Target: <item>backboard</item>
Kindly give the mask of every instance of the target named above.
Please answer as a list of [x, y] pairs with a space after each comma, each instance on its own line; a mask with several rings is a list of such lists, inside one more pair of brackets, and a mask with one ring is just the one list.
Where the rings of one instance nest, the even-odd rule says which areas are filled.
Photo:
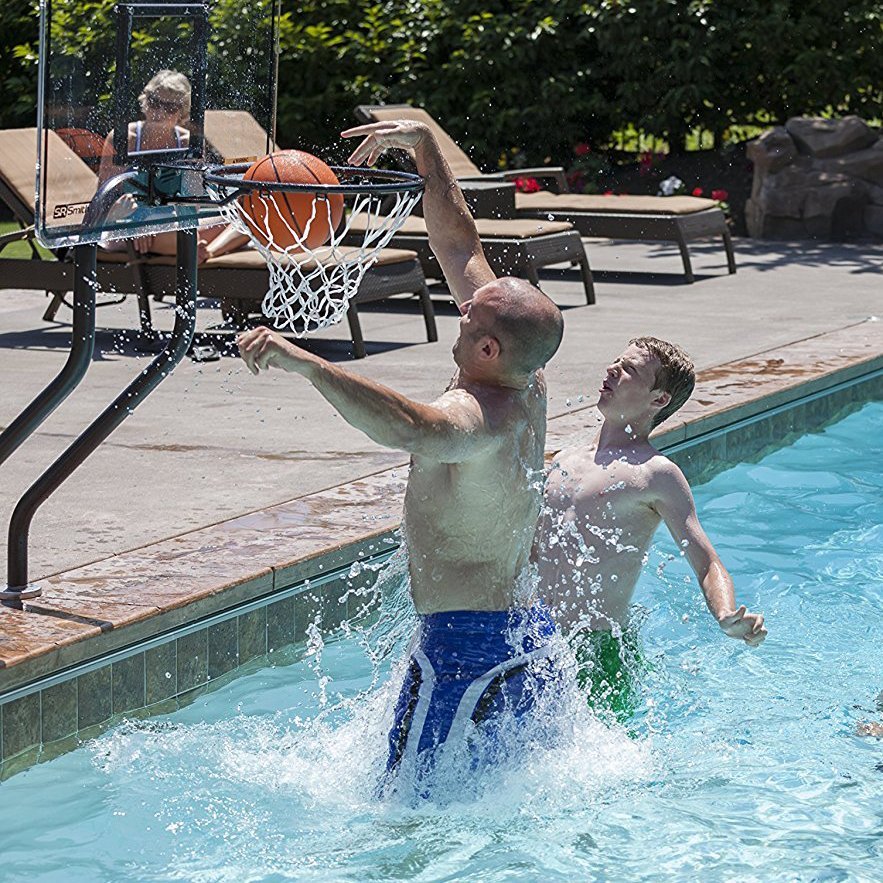
[[279, 0], [165, 0], [119, 0], [110, 8], [69, 0], [41, 0], [41, 13], [36, 210], [36, 234], [50, 248], [114, 240], [192, 227], [219, 214], [211, 202], [197, 203], [203, 193], [200, 169], [203, 164], [251, 160], [270, 151], [275, 125]]

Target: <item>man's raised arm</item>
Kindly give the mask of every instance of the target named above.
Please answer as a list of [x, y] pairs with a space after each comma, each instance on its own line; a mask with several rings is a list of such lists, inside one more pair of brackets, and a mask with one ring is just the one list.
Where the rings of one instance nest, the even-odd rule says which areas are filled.
[[668, 468], [659, 472], [654, 478], [655, 492], [654, 507], [664, 521], [672, 537], [683, 550], [698, 580], [710, 612], [714, 616], [723, 632], [730, 637], [742, 640], [750, 646], [758, 646], [767, 636], [763, 615], [748, 612], [744, 605], [736, 607], [733, 581], [700, 524], [690, 488], [682, 473], [673, 463]]
[[272, 367], [303, 375], [348, 423], [362, 431], [377, 443], [444, 463], [456, 463], [468, 460], [497, 443], [498, 437], [489, 427], [480, 406], [473, 396], [461, 389], [451, 390], [432, 405], [416, 402], [387, 387], [333, 365], [286, 340], [279, 334], [263, 326], [238, 335], [237, 344], [249, 370], [255, 374]]
[[407, 120], [398, 120], [358, 126], [342, 132], [343, 138], [362, 137], [363, 141], [355, 149], [349, 159], [353, 165], [373, 164], [387, 148], [402, 148], [412, 151], [418, 172], [425, 180], [423, 207], [429, 242], [458, 305], [470, 299], [476, 289], [494, 280], [495, 276], [485, 257], [473, 219], [461, 190], [430, 129], [423, 124]]

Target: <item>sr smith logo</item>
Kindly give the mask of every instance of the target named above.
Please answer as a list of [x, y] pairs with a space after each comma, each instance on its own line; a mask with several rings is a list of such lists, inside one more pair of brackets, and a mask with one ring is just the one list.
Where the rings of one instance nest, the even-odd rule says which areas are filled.
[[83, 216], [89, 203], [85, 203], [63, 204], [57, 205], [54, 209], [52, 216], [53, 220], [64, 219], [74, 216]]

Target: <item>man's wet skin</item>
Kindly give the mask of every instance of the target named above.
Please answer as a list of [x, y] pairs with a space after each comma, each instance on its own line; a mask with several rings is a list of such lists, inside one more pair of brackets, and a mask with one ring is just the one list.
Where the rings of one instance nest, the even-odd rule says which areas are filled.
[[608, 368], [600, 386], [597, 406], [605, 420], [593, 443], [574, 446], [556, 455], [547, 479], [544, 508], [534, 554], [540, 569], [540, 594], [551, 605], [564, 630], [620, 630], [627, 627], [629, 607], [654, 534], [663, 520], [696, 574], [709, 609], [724, 633], [756, 647], [767, 636], [762, 617], [735, 605], [733, 583], [699, 522], [690, 488], [679, 468], [654, 448], [649, 439], [656, 415], [669, 405], [672, 394], [656, 387], [661, 365], [657, 356], [640, 344], [631, 344]]

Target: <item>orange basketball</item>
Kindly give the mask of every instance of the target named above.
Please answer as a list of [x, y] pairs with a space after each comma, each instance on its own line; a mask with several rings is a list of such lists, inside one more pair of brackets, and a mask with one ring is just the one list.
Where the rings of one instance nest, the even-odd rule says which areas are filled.
[[[251, 231], [262, 244], [281, 251], [299, 243], [310, 249], [318, 248], [328, 241], [342, 219], [344, 199], [342, 194], [326, 194], [307, 192], [288, 192], [252, 191], [239, 198], [246, 221]], [[296, 150], [283, 150], [271, 154], [254, 162], [243, 176], [244, 180], [309, 184], [335, 185], [340, 182], [329, 166], [311, 154]]]

